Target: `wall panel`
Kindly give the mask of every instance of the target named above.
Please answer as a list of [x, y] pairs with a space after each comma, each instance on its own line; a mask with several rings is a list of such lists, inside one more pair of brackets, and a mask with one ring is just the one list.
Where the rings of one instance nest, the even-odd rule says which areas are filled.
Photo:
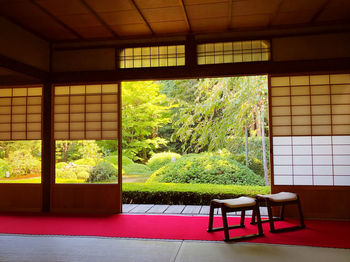
[[40, 212], [42, 208], [42, 184], [0, 184], [0, 197], [3, 201], [0, 201], [0, 212], [18, 212], [25, 211], [36, 212]]
[[115, 48], [100, 48], [98, 49], [65, 50], [59, 51], [57, 50], [53, 52], [52, 64], [53, 72], [59, 72], [82, 71], [94, 71], [111, 70], [115, 70], [116, 67], [115, 62]]
[[45, 71], [49, 71], [50, 57], [50, 48], [48, 42], [35, 36], [31, 33], [21, 28], [5, 19], [0, 16], [0, 30], [1, 34], [0, 41], [0, 54], [1, 54], [23, 63], [40, 69]]
[[319, 59], [336, 58], [350, 57], [350, 50], [348, 47], [350, 43], [350, 33], [339, 33], [337, 34], [326, 34], [314, 35], [302, 36], [280, 37], [276, 37], [272, 39], [272, 44], [273, 48], [272, 57], [274, 61], [282, 61], [305, 60]]

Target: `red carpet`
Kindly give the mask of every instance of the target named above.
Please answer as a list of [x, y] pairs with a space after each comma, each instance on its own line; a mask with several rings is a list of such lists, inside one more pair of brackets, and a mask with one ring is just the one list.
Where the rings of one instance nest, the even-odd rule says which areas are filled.
[[[6, 215], [2, 214], [0, 217], [0, 233], [19, 234], [60, 235], [95, 236], [137, 238], [165, 239], [188, 240], [197, 240], [220, 241], [224, 238], [223, 232], [206, 233], [208, 217], [190, 216], [139, 215], [119, 215], [82, 217], [76, 216], [38, 215]], [[249, 242], [279, 244], [301, 245], [327, 247], [350, 248], [350, 222], [307, 220], [305, 229], [295, 231], [272, 234], [269, 231], [269, 227], [268, 223], [264, 223], [264, 237], [247, 240]], [[257, 228], [249, 224], [250, 218], [246, 224], [246, 229], [235, 229], [230, 231], [230, 236], [242, 235], [256, 232]], [[276, 228], [297, 223], [298, 222], [289, 220], [289, 222], [276, 222]], [[239, 218], [229, 218], [229, 224], [239, 224]], [[218, 222], [214, 227], [221, 223], [221, 218], [217, 218], [214, 222]]]

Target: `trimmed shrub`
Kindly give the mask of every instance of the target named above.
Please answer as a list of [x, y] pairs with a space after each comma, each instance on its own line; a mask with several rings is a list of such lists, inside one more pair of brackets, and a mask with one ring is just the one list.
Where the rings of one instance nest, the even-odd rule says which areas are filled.
[[198, 184], [186, 184], [164, 183], [127, 183], [123, 185], [123, 203], [150, 204], [196, 205], [209, 205], [211, 199], [217, 198], [222, 199], [233, 198], [241, 196], [249, 196], [253, 197], [257, 194], [270, 194], [270, 187], [266, 186], [248, 186], [226, 185]]
[[133, 160], [125, 156], [122, 156], [122, 164], [123, 166], [127, 166], [133, 164], [134, 164]]
[[[102, 160], [111, 163], [117, 170], [118, 168], [118, 156], [116, 155], [111, 155], [106, 157]], [[124, 169], [131, 165], [135, 164], [131, 159], [125, 156], [123, 156], [122, 159], [122, 164], [123, 168], [122, 172], [123, 174], [125, 173]]]
[[148, 182], [184, 183], [198, 183], [219, 184], [252, 185], [264, 185], [264, 180], [258, 175], [257, 175], [248, 168], [229, 158], [215, 155], [201, 154], [197, 155], [194, 155], [183, 157], [175, 162], [168, 164], [152, 174], [152, 176], [146, 181]]
[[65, 179], [70, 179], [74, 180], [77, 179], [77, 176], [75, 172], [71, 170], [62, 170], [58, 169], [57, 171], [56, 169], [56, 178]]
[[142, 164], [134, 163], [126, 166], [123, 166], [123, 170], [125, 174], [130, 175], [149, 175], [153, 172], [152, 171], [148, 166]]
[[81, 171], [76, 174], [78, 180], [79, 179], [86, 180], [88, 179], [90, 175], [88, 171]]
[[87, 180], [87, 182], [105, 182], [110, 181], [116, 179], [117, 174], [117, 170], [113, 167], [113, 165], [109, 163], [104, 161], [100, 161], [99, 163], [90, 170], [89, 171], [89, 176]]
[[[89, 176], [89, 172], [88, 172], [91, 168], [91, 166], [87, 165], [70, 165], [64, 162], [59, 162], [61, 163], [56, 163], [56, 176], [57, 178], [68, 179], [76, 179], [83, 180], [85, 181]], [[80, 163], [86, 163], [89, 161], [80, 161]]]
[[80, 165], [82, 166], [74, 166], [70, 168], [76, 173], [82, 172], [86, 172], [84, 171], [88, 172], [92, 167], [84, 165], [86, 166], [84, 166]]
[[172, 159], [178, 159], [182, 156], [181, 155], [176, 153], [170, 152], [161, 152], [163, 153], [158, 153], [153, 155], [149, 160], [147, 163], [147, 166], [153, 171], [157, 170], [162, 167], [169, 163], [171, 163]]
[[96, 165], [96, 161], [95, 160], [90, 158], [86, 159], [82, 158], [84, 159], [80, 159], [73, 161], [73, 163], [79, 166], [81, 165], [90, 166], [91, 166], [91, 167]]
[[59, 169], [64, 169], [68, 164], [65, 162], [59, 162], [57, 163], [56, 164], [56, 170]]
[[[118, 156], [116, 155], [109, 155], [111, 156], [106, 156], [103, 160], [112, 164], [116, 166], [118, 166]], [[123, 156], [122, 159], [122, 163], [123, 167], [133, 164], [135, 163], [129, 158], [125, 156]]]
[[[262, 161], [259, 160], [259, 159], [248, 156], [248, 167], [256, 174], [262, 177], [264, 177], [264, 167]], [[244, 154], [239, 154], [241, 155], [232, 155], [228, 157], [236, 161], [243, 165], [246, 165], [246, 158]]]

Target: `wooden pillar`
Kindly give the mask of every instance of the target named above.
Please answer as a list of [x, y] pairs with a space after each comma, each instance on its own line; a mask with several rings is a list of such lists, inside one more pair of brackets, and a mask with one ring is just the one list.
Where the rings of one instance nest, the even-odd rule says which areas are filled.
[[118, 82], [118, 124], [118, 151], [118, 183], [120, 194], [119, 204], [118, 202], [119, 208], [118, 213], [122, 213], [122, 93], [121, 82]]
[[54, 162], [55, 158], [54, 154], [55, 152], [55, 148], [52, 128], [53, 130], [52, 105], [52, 83], [48, 81], [43, 84], [43, 96], [42, 119], [42, 212], [50, 212], [51, 190], [51, 186], [54, 182]]
[[196, 43], [194, 35], [187, 35], [185, 45], [185, 65], [188, 69], [193, 70], [197, 65], [197, 56]]

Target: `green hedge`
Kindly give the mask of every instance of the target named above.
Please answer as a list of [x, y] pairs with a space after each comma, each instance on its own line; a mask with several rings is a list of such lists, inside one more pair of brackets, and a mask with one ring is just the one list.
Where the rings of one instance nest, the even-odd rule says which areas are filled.
[[266, 186], [249, 186], [227, 185], [199, 184], [189, 184], [167, 183], [125, 183], [123, 186], [123, 203], [150, 204], [173, 204], [196, 205], [208, 205], [211, 199], [218, 198], [220, 199], [231, 198], [242, 196], [254, 196], [257, 194], [270, 194], [270, 187]]

